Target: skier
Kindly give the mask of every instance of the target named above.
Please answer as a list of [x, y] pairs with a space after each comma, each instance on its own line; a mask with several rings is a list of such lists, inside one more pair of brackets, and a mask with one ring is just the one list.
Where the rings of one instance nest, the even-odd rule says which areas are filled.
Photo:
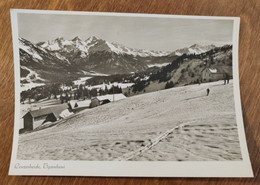
[[209, 95], [210, 89], [208, 87], [206, 91], [207, 91], [207, 97]]

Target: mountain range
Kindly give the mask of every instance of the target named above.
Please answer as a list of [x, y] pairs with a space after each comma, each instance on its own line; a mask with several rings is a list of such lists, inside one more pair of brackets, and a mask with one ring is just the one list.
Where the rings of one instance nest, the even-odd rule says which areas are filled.
[[170, 54], [171, 55], [176, 56], [174, 55], [180, 56], [184, 54], [197, 54], [195, 55], [199, 54], [204, 53], [210, 50], [215, 48], [216, 46], [212, 44], [210, 45], [201, 46], [197, 44], [195, 44], [189, 47], [187, 47], [180, 49], [179, 49], [175, 51]]
[[130, 48], [116, 43], [112, 43], [97, 37], [93, 36], [85, 40], [80, 39], [82, 38], [76, 37], [70, 41], [60, 37], [54, 40], [43, 42], [33, 43], [23, 38], [19, 38], [20, 66], [21, 64], [21, 77], [25, 77], [30, 73], [29, 69], [33, 71], [41, 77], [37, 79], [32, 79], [36, 76], [30, 78], [33, 80], [43, 80], [51, 81], [56, 80], [58, 81], [68, 77], [73, 79], [83, 75], [91, 73], [118, 74], [128, 74], [134, 72], [139, 72], [147, 70], [150, 66], [163, 66], [166, 64], [170, 63], [175, 59], [184, 54], [198, 54], [206, 52], [215, 47], [214, 45], [202, 46], [195, 44], [189, 47], [176, 50], [172, 52], [166, 51], [157, 51], [137, 49]]

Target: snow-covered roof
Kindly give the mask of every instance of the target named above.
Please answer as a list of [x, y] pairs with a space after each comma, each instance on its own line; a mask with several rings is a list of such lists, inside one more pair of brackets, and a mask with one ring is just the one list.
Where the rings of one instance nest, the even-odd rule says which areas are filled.
[[66, 109], [65, 110], [61, 112], [59, 116], [63, 118], [69, 117], [70, 116], [74, 114], [74, 113], [68, 111], [70, 110]]
[[212, 73], [217, 73], [217, 69], [215, 68], [213, 69], [209, 68], [209, 71]]
[[107, 100], [114, 101], [112, 100], [116, 101], [126, 98], [126, 96], [121, 93], [122, 94], [109, 94], [101, 96], [97, 96], [96, 98], [100, 101], [103, 101], [109, 99]]
[[74, 100], [70, 100], [72, 101], [69, 101], [69, 103], [73, 110], [73, 108], [74, 108], [76, 103], [78, 102]]
[[[35, 117], [33, 118], [37, 117], [50, 114], [53, 113], [56, 118], [58, 118], [60, 113], [64, 110], [68, 108], [68, 105], [66, 104], [62, 104], [60, 105], [54, 106], [46, 108], [30, 111], [27, 113], [30, 113], [32, 117]], [[26, 113], [24, 116], [27, 115]]]
[[83, 107], [89, 107], [91, 102], [91, 100], [83, 100], [85, 101], [80, 101], [76, 102], [75, 106], [78, 108]]
[[91, 102], [91, 100], [85, 100], [81, 101], [75, 100], [71, 100], [69, 103], [72, 109], [81, 108], [85, 107], [89, 107], [89, 106]]

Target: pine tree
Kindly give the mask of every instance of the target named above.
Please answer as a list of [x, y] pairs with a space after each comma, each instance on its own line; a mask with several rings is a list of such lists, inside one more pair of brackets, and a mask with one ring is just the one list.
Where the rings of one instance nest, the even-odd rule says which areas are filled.
[[174, 87], [174, 83], [171, 81], [169, 82], [167, 82], [165, 86], [165, 89], [168, 89]]

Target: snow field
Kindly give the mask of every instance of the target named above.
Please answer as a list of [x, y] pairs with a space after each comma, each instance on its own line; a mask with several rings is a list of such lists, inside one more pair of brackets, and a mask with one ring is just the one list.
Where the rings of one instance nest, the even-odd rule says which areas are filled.
[[[130, 160], [136, 161], [143, 160], [149, 160], [156, 161], [160, 160], [169, 161], [200, 161], [241, 160], [241, 156], [238, 138], [235, 115], [233, 91], [233, 84], [223, 85], [223, 81], [174, 88], [135, 96], [91, 109], [87, 109], [75, 115], [70, 119], [63, 120], [53, 127], [19, 136], [18, 159], [53, 160]], [[207, 87], [211, 90], [209, 96], [205, 96]]]

